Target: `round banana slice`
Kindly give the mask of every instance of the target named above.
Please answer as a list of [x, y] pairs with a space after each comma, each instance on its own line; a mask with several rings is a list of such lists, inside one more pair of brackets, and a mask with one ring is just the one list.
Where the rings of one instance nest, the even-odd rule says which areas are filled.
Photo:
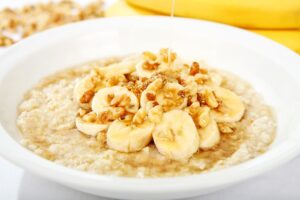
[[214, 87], [213, 90], [217, 100], [220, 102], [217, 108], [212, 110], [213, 118], [218, 122], [235, 122], [240, 120], [244, 114], [245, 110], [245, 107], [240, 97], [233, 92], [227, 89], [219, 87]]
[[75, 101], [81, 104], [86, 104], [90, 102], [96, 90], [100, 88], [102, 84], [102, 82], [101, 78], [95, 75], [88, 75], [82, 79], [75, 85], [74, 92], [73, 96], [74, 96]]
[[79, 131], [87, 135], [94, 136], [95, 136], [100, 132], [104, 130], [108, 127], [108, 124], [101, 124], [89, 122], [84, 121], [82, 118], [78, 117], [77, 117], [75, 121], [76, 127]]
[[114, 86], [112, 87], [104, 88], [99, 90], [95, 95], [92, 101], [92, 110], [98, 114], [111, 109], [115, 107], [122, 107], [127, 111], [131, 113], [135, 113], [138, 109], [139, 107], [139, 103], [137, 98], [134, 93], [130, 92], [127, 88], [119, 86]]
[[218, 143], [219, 143], [220, 139], [220, 133], [216, 122], [211, 116], [208, 124], [206, 127], [198, 129], [198, 131], [200, 139], [200, 143], [199, 147], [203, 149], [208, 149], [214, 146]]
[[146, 146], [147, 145], [148, 145], [152, 138], [152, 133], [154, 128], [154, 124], [153, 123], [145, 122], [143, 124], [137, 125], [130, 124], [117, 120], [115, 120], [110, 126], [107, 132], [107, 143], [109, 147], [109, 148], [122, 152], [135, 152], [140, 150]]
[[175, 82], [168, 82], [165, 84], [163, 84], [161, 79], [158, 79], [153, 82], [142, 92], [140, 102], [142, 107], [146, 107], [149, 102], [155, 102], [159, 104], [157, 105], [161, 105], [164, 111], [168, 111], [174, 109], [181, 109], [185, 107], [187, 103], [187, 98], [181, 95], [181, 93], [184, 89], [184, 87], [179, 84]]
[[163, 155], [170, 159], [177, 160], [185, 160], [189, 158], [198, 150], [199, 146], [199, 141], [200, 141], [197, 129], [192, 119], [189, 114], [181, 110], [173, 110], [163, 114], [161, 122], [157, 125], [153, 133], [153, 138], [156, 146], [159, 152]]

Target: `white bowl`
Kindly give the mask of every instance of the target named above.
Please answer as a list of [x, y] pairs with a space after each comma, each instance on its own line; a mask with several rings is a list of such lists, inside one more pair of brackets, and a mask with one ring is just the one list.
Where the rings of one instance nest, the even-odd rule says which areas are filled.
[[[38, 34], [13, 46], [4, 54], [0, 60], [0, 154], [8, 160], [38, 175], [70, 187], [86, 192], [107, 197], [133, 199], [171, 199], [189, 197], [204, 194], [224, 188], [267, 171], [292, 159], [300, 152], [300, 104], [299, 87], [300, 57], [286, 48], [269, 40], [251, 33], [224, 25], [202, 21], [178, 18], [171, 20], [164, 17], [134, 17], [132, 18], [119, 18], [94, 20], [65, 26]], [[214, 172], [190, 176], [171, 178], [141, 179], [94, 175], [66, 168], [39, 157], [29, 151], [18, 144], [19, 132], [16, 127], [16, 109], [25, 91], [29, 89], [43, 77], [63, 68], [98, 58], [114, 55], [119, 55], [146, 50], [156, 50], [162, 47], [167, 47], [172, 43], [172, 48], [185, 58], [200, 58], [206, 60], [209, 64], [232, 71], [252, 83], [255, 88], [263, 95], [267, 102], [273, 106], [278, 116], [278, 129], [276, 139], [269, 151], [259, 157], [236, 166]]]

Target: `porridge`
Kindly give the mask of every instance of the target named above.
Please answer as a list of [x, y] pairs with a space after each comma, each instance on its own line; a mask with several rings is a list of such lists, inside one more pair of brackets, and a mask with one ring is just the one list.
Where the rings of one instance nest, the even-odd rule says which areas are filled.
[[35, 153], [49, 160], [67, 167], [92, 173], [136, 177], [154, 177], [179, 176], [217, 170], [238, 164], [253, 158], [265, 152], [275, 137], [276, 127], [275, 117], [270, 107], [266, 105], [261, 96], [246, 82], [230, 73], [209, 67], [203, 62], [192, 62], [181, 59], [173, 52], [169, 55], [168, 49], [163, 49], [158, 53], [145, 52], [140, 55], [134, 55], [122, 58], [116, 58], [104, 59], [62, 71], [45, 78], [27, 93], [19, 106], [17, 124], [22, 134], [21, 143]]

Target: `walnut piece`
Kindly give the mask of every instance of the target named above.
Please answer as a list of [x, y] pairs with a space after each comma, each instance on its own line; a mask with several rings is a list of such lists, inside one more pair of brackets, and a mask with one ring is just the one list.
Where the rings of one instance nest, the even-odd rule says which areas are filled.
[[207, 107], [202, 107], [201, 106], [200, 111], [197, 118], [198, 125], [202, 128], [204, 128], [209, 124], [210, 120], [210, 109]]
[[218, 127], [221, 133], [233, 133], [234, 131], [234, 129], [224, 123], [220, 123], [219, 122]]
[[199, 63], [195, 62], [193, 62], [190, 70], [189, 74], [193, 76], [198, 73], [199, 73], [200, 69]]
[[140, 108], [136, 113], [133, 118], [132, 120], [133, 124], [141, 124], [143, 123], [145, 118], [147, 115], [146, 111], [144, 110], [146, 109]]
[[88, 122], [96, 122], [97, 118], [97, 117], [96, 113], [92, 112], [90, 112], [86, 114], [81, 118], [85, 121]]
[[205, 104], [212, 108], [216, 108], [220, 105], [219, 104], [213, 91], [211, 91], [207, 89], [206, 89], [204, 90], [203, 90], [198, 93], [198, 97], [197, 97], [199, 102], [202, 104], [200, 105]]
[[155, 106], [149, 110], [148, 117], [151, 122], [155, 123], [159, 123], [161, 120], [163, 114], [163, 110], [161, 106], [157, 105], [159, 106]]
[[80, 108], [77, 114], [78, 117], [82, 117], [90, 111]]
[[97, 122], [103, 124], [104, 124], [108, 122], [112, 119], [113, 119], [113, 117], [111, 111], [105, 111], [103, 112], [99, 114], [98, 114], [97, 118]]
[[89, 90], [86, 92], [85, 93], [82, 97], [81, 96], [80, 103], [89, 103], [94, 96], [95, 94], [93, 90]]
[[142, 67], [143, 69], [151, 71], [154, 70], [158, 69], [159, 65], [159, 63], [155, 62], [156, 63], [151, 63], [147, 61], [143, 63]]
[[114, 97], [110, 100], [109, 98], [110, 101], [108, 101], [111, 106], [119, 107], [123, 107], [131, 105], [130, 104], [131, 100], [129, 96], [125, 94], [118, 96], [112, 96]]
[[147, 99], [151, 101], [154, 101], [156, 99], [156, 95], [152, 93], [148, 92], [146, 94]]

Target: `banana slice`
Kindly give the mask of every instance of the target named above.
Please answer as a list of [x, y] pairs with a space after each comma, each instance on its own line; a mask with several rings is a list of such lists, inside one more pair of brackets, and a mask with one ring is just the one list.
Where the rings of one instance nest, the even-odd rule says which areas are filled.
[[105, 67], [100, 67], [98, 70], [103, 73], [104, 73], [106, 77], [114, 76], [116, 75], [123, 74], [127, 74], [131, 73], [135, 71], [135, 67], [137, 60], [137, 58], [133, 57], [124, 60], [118, 63], [115, 63]]
[[208, 124], [206, 127], [198, 129], [198, 131], [200, 139], [200, 143], [199, 147], [203, 149], [208, 149], [214, 146], [218, 143], [219, 143], [220, 139], [220, 133], [216, 122], [211, 116]]
[[153, 123], [145, 122], [143, 124], [139, 125], [128, 124], [124, 122], [117, 120], [115, 120], [110, 126], [107, 132], [107, 143], [110, 148], [121, 152], [135, 152], [140, 150], [143, 148], [148, 145], [152, 138], [152, 133], [154, 128], [154, 124]]
[[101, 78], [95, 75], [88, 75], [79, 81], [75, 86], [73, 95], [76, 102], [80, 103], [81, 104], [86, 104], [90, 102], [96, 90], [100, 88], [102, 84], [102, 82]]
[[105, 111], [110, 110], [117, 107], [122, 107], [127, 111], [131, 113], [135, 113], [138, 109], [139, 107], [139, 103], [137, 98], [134, 93], [130, 92], [127, 88], [119, 86], [112, 86], [114, 87], [104, 88], [99, 90], [95, 95], [92, 101], [92, 110], [98, 114], [99, 114]]
[[142, 92], [140, 102], [142, 107], [146, 107], [149, 103], [150, 102], [155, 102], [159, 104], [157, 105], [161, 105], [164, 111], [168, 111], [172, 109], [180, 109], [185, 107], [187, 103], [187, 98], [182, 96], [181, 96], [180, 92], [184, 90], [184, 87], [179, 84], [175, 82], [167, 82], [165, 85], [161, 79], [158, 79], [153, 82]]
[[92, 115], [94, 114], [96, 118], [96, 114], [94, 113], [90, 113], [82, 117], [76, 117], [75, 124], [77, 129], [81, 132], [87, 135], [94, 136], [95, 136], [100, 132], [104, 130], [108, 127], [108, 124], [100, 124], [95, 122], [95, 120], [87, 120], [89, 119], [87, 118], [91, 119]]
[[217, 100], [220, 101], [220, 102], [217, 108], [212, 110], [213, 118], [218, 122], [235, 122], [240, 120], [243, 116], [245, 111], [245, 107], [240, 97], [233, 92], [227, 89], [219, 87], [214, 87], [213, 90]]
[[189, 114], [181, 110], [173, 110], [163, 114], [161, 121], [156, 127], [153, 133], [153, 138], [156, 146], [159, 152], [165, 156], [170, 159], [177, 160], [185, 160], [192, 156], [199, 148], [199, 141], [200, 141], [197, 129], [192, 119]]

